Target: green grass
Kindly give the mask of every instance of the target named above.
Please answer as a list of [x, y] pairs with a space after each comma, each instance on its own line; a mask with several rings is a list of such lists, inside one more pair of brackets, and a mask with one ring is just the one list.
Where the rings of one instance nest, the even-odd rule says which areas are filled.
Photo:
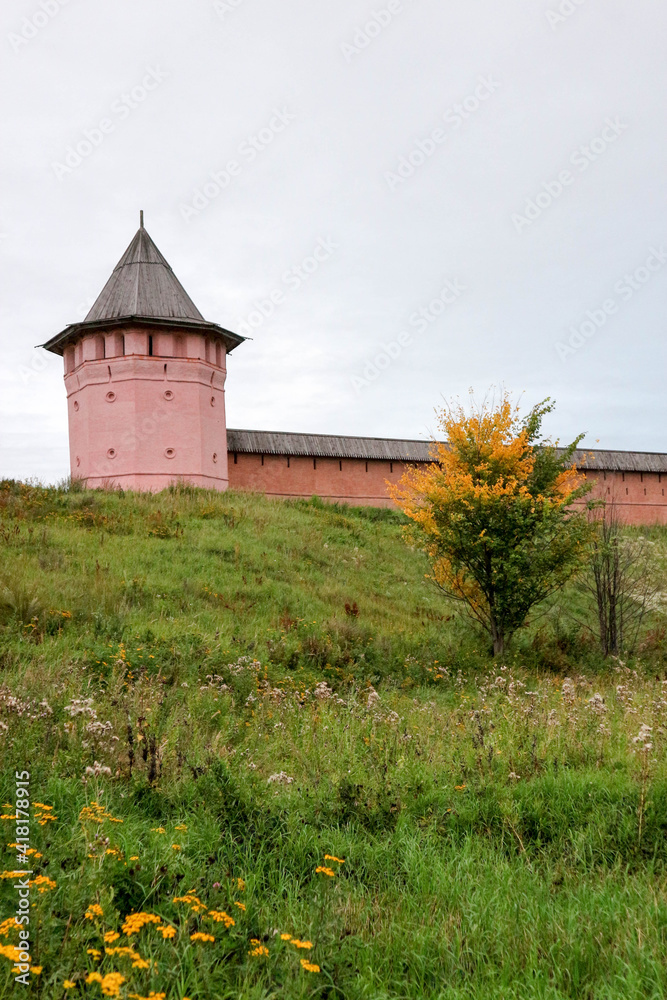
[[[26, 987], [14, 984], [11, 960], [0, 956], [0, 996], [101, 997], [101, 985], [87, 976], [121, 973], [118, 989], [107, 979], [107, 994], [128, 998], [164, 992], [168, 1000], [302, 998], [522, 998], [658, 998], [667, 995], [667, 677], [661, 620], [652, 623], [637, 661], [604, 663], [570, 612], [579, 599], [572, 590], [499, 662], [453, 616], [426, 579], [425, 558], [402, 541], [402, 516], [392, 511], [337, 509], [317, 502], [278, 503], [250, 495], [178, 489], [155, 497], [51, 489], [0, 483], [0, 788], [5, 816], [13, 816], [15, 770], [30, 770], [30, 794], [58, 817], [39, 825], [46, 810], [34, 805], [30, 833], [35, 875], [50, 879], [31, 888], [31, 952], [42, 971]], [[15, 821], [1, 819], [5, 871], [16, 869]], [[16, 910], [12, 878], [0, 882], [0, 924]], [[160, 917], [128, 938], [122, 923], [136, 911]], [[131, 949], [134, 954], [105, 954], [104, 932], [121, 935], [105, 947]], [[662, 559], [667, 534], [650, 533]], [[15, 930], [5, 928], [4, 947], [17, 943]], [[230, 915], [234, 925], [213, 919], [210, 912]], [[190, 939], [197, 932], [214, 935], [215, 942]], [[652, 733], [634, 743], [643, 723]], [[84, 916], [93, 903], [103, 912]]]

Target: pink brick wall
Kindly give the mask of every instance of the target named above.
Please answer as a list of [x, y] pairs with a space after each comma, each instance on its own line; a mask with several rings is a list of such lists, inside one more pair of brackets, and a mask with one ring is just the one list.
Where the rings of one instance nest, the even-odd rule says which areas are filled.
[[282, 498], [319, 496], [326, 500], [356, 505], [394, 506], [386, 492], [386, 481], [397, 482], [405, 470], [405, 463], [373, 460], [291, 457], [268, 455], [260, 455], [230, 452], [228, 457], [229, 465], [229, 485], [231, 489], [248, 490]]
[[[374, 460], [348, 459], [317, 459], [302, 457], [288, 459], [284, 456], [263, 456], [253, 454], [229, 453], [229, 488], [254, 491], [277, 497], [309, 497], [316, 494], [326, 500], [359, 505], [394, 506], [386, 491], [386, 482], [396, 483], [406, 469], [406, 463]], [[616, 500], [624, 522], [635, 525], [667, 524], [667, 476], [654, 473], [591, 473], [585, 474], [595, 484], [592, 496]]]

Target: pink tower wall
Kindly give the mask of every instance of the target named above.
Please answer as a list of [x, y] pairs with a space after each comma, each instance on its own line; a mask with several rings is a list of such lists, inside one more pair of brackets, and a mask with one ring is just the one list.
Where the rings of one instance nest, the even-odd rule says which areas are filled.
[[[226, 373], [226, 349], [223, 341], [185, 330], [172, 332], [128, 326], [120, 332], [90, 333], [64, 349], [72, 476], [86, 481], [89, 487], [118, 486], [131, 490], [158, 491], [177, 481], [224, 491], [228, 485], [228, 475], [224, 388]], [[150, 355], [149, 335], [153, 341]]]

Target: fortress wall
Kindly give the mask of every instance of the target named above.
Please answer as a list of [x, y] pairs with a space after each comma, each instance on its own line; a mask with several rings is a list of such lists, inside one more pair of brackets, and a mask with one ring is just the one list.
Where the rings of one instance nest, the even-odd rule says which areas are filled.
[[390, 507], [394, 504], [387, 495], [387, 481], [397, 483], [407, 467], [406, 463], [394, 461], [326, 458], [318, 457], [265, 455], [230, 452], [228, 456], [229, 489], [254, 491], [281, 498], [318, 496], [327, 501], [369, 506]]
[[[387, 496], [387, 482], [397, 483], [409, 463], [379, 460], [316, 458], [301, 456], [292, 457], [229, 452], [228, 456], [229, 488], [257, 492], [281, 498], [318, 496], [327, 501], [369, 506], [392, 507], [394, 502]], [[594, 484], [591, 496], [617, 502], [621, 518], [629, 525], [667, 524], [667, 474], [653, 473], [601, 471], [584, 471], [585, 476]]]

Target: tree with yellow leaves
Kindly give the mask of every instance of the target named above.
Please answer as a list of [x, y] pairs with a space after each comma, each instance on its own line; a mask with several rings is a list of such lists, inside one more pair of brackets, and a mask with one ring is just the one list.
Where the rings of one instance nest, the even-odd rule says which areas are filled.
[[583, 435], [563, 449], [540, 437], [542, 420], [554, 408], [549, 399], [537, 405], [524, 417], [505, 391], [497, 403], [473, 404], [468, 412], [461, 403], [451, 404], [438, 413], [438, 422], [446, 437], [445, 442], [433, 442], [432, 465], [410, 468], [389, 493], [413, 523], [410, 538], [427, 552], [433, 567], [432, 579], [448, 596], [461, 603], [473, 620], [490, 636], [494, 655], [502, 655], [511, 636], [528, 623], [531, 610], [567, 581], [586, 556], [586, 541], [592, 530], [584, 498], [590, 488], [574, 467], [573, 454]]

